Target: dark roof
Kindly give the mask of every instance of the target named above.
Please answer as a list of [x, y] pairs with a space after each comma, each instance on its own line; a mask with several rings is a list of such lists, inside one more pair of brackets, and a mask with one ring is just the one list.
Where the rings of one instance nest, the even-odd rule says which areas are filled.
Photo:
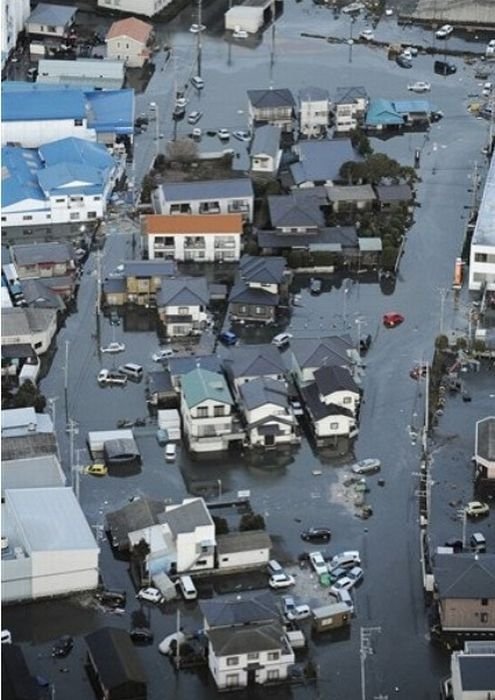
[[248, 98], [253, 107], [259, 109], [283, 107], [295, 107], [295, 102], [292, 94], [289, 89], [269, 89], [259, 90], [248, 90], [247, 92]]
[[128, 632], [125, 630], [112, 627], [104, 627], [86, 635], [85, 640], [102, 684], [105, 689], [113, 689], [129, 682], [146, 684], [146, 676], [138, 655], [132, 644]]
[[57, 453], [57, 449], [56, 436], [52, 433], [36, 433], [36, 434], [14, 437], [8, 437], [2, 438], [1, 445], [1, 454], [2, 460], [7, 460], [27, 458], [44, 455]]
[[107, 459], [111, 461], [114, 458], [124, 454], [127, 455], [132, 455], [139, 456], [139, 450], [135, 441], [133, 438], [118, 438], [116, 439], [106, 440], [104, 444], [104, 451]]
[[159, 521], [168, 524], [172, 533], [176, 536], [181, 533], [194, 532], [196, 527], [212, 525], [212, 520], [210, 514], [203, 500], [201, 499], [195, 499], [189, 502], [181, 504], [172, 509], [160, 514]]
[[458, 657], [462, 691], [486, 691], [489, 698], [488, 691], [495, 692], [495, 657], [493, 654], [484, 656], [480, 655], [460, 654]]
[[279, 294], [274, 294], [259, 288], [252, 288], [243, 281], [235, 283], [232, 288], [229, 297], [229, 302], [240, 303], [262, 306], [278, 306], [279, 302]]
[[320, 202], [316, 199], [311, 199], [307, 197], [301, 198], [290, 195], [276, 195], [268, 197], [269, 217], [273, 228], [296, 227], [312, 228], [324, 226], [324, 218]]
[[488, 417], [478, 422], [476, 427], [477, 433], [477, 456], [487, 461], [495, 461], [495, 417]]
[[44, 279], [27, 279], [22, 281], [22, 292], [27, 305], [39, 308], [51, 308], [61, 310], [65, 309], [65, 304], [60, 295], [56, 292], [49, 288]]
[[199, 367], [214, 372], [221, 372], [222, 366], [220, 358], [215, 355], [197, 355], [199, 356], [185, 357], [173, 357], [168, 359], [168, 367], [171, 377], [180, 377]]
[[329, 94], [328, 90], [318, 87], [311, 86], [307, 86], [299, 90], [298, 93], [299, 102], [324, 101], [329, 99]]
[[258, 230], [257, 235], [259, 245], [263, 248], [268, 248], [282, 250], [282, 249], [295, 247], [311, 249], [326, 248], [330, 247], [337, 253], [341, 252], [346, 249], [358, 249], [359, 241], [356, 229], [352, 226], [345, 226], [343, 227], [330, 227], [320, 228], [317, 233], [296, 234], [288, 233], [280, 233], [276, 231], [270, 231]]
[[352, 201], [363, 201], [367, 202], [376, 200], [376, 196], [371, 185], [367, 184], [363, 185], [327, 186], [326, 191], [329, 202]]
[[293, 338], [291, 341], [291, 350], [301, 368], [316, 368], [326, 365], [340, 365], [347, 366], [351, 363], [347, 351], [352, 349], [353, 345], [350, 336], [346, 335], [342, 336], [332, 336], [325, 338]]
[[255, 157], [261, 155], [268, 155], [275, 159], [280, 149], [280, 143], [281, 131], [280, 127], [269, 124], [265, 124], [255, 129], [253, 140], [250, 147], [250, 156]]
[[12, 246], [12, 255], [16, 264], [23, 265], [30, 265], [40, 263], [51, 263], [70, 262], [74, 256], [74, 252], [72, 244], [65, 242], [40, 242], [42, 243], [16, 245]]
[[9, 358], [22, 359], [31, 358], [35, 358], [36, 354], [32, 346], [28, 344], [14, 344], [10, 345], [1, 345], [1, 356], [6, 359]]
[[272, 544], [270, 536], [262, 529], [257, 531], [233, 532], [223, 535], [217, 535], [216, 539], [217, 545], [217, 551], [219, 556], [224, 554], [271, 548]]
[[175, 305], [193, 306], [197, 305], [206, 306], [209, 300], [208, 284], [204, 277], [179, 277], [179, 278], [167, 280], [157, 295], [157, 306], [177, 306]]
[[359, 99], [367, 99], [368, 96], [365, 88], [361, 86], [354, 86], [352, 87], [339, 87], [336, 89], [335, 104], [350, 104], [355, 103]]
[[224, 361], [224, 365], [231, 376], [235, 378], [277, 375], [284, 375], [286, 371], [286, 367], [282, 359], [281, 354], [275, 346], [271, 344], [265, 345], [242, 345], [230, 348], [229, 353], [230, 357]]
[[251, 410], [260, 406], [270, 403], [277, 405], [288, 410], [288, 391], [285, 382], [272, 379], [268, 377], [259, 377], [252, 380], [241, 385], [239, 389], [242, 400], [247, 409]]
[[243, 255], [239, 262], [240, 277], [247, 282], [251, 282], [273, 284], [281, 284], [284, 279], [287, 266], [286, 258], [276, 256], [268, 257], [259, 257], [247, 255]]
[[147, 260], [143, 261], [123, 261], [123, 276], [150, 277], [154, 276], [168, 277], [172, 277], [177, 274], [177, 269], [175, 261], [165, 260]]
[[317, 421], [323, 418], [334, 415], [339, 416], [345, 416], [352, 417], [353, 415], [350, 410], [334, 404], [326, 404], [321, 401], [319, 392], [316, 383], [312, 382], [301, 389], [301, 393], [306, 407], [313, 419]]
[[284, 641], [285, 635], [284, 630], [280, 623], [274, 622], [269, 624], [251, 625], [241, 628], [235, 628], [207, 629], [207, 635], [216, 656], [226, 656], [275, 650], [281, 650], [287, 648], [288, 643]]
[[294, 183], [298, 185], [307, 182], [330, 181], [338, 180], [341, 167], [346, 161], [359, 162], [364, 159], [354, 151], [350, 139], [345, 138], [320, 140], [315, 141], [309, 140], [300, 142], [293, 148], [299, 156], [299, 162], [292, 164], [290, 170]]
[[171, 380], [170, 373], [168, 370], [152, 372], [148, 372], [148, 386], [150, 394], [159, 393], [166, 393], [174, 391]]
[[495, 599], [495, 554], [484, 554], [480, 555], [468, 554], [442, 554], [435, 557], [433, 570], [438, 593], [439, 599], [460, 598], [470, 599], [479, 598], [486, 598]]
[[122, 277], [112, 277], [107, 279], [103, 283], [103, 291], [105, 294], [116, 293], [125, 293], [127, 288], [126, 280]]
[[200, 199], [204, 200], [222, 198], [242, 198], [253, 197], [253, 192], [251, 179], [245, 178], [234, 178], [219, 180], [211, 180], [187, 182], [170, 182], [162, 184], [160, 187], [166, 202], [185, 202]]
[[128, 533], [149, 527], [158, 523], [158, 514], [165, 510], [165, 506], [162, 501], [152, 500], [145, 497], [140, 497], [120, 509], [106, 514], [106, 529], [111, 531], [112, 539], [120, 549], [129, 547]]
[[244, 598], [232, 600], [217, 599], [200, 601], [200, 608], [210, 628], [214, 628], [229, 627], [261, 622], [268, 622], [278, 619], [279, 614], [274, 601], [271, 596], [265, 593], [251, 598]]
[[2, 700], [40, 700], [40, 693], [39, 688], [35, 680], [30, 674], [24, 655], [20, 647], [14, 644], [1, 644], [1, 651], [2, 663], [1, 694]]
[[377, 185], [376, 188], [377, 197], [382, 203], [401, 202], [409, 202], [412, 198], [412, 188], [407, 184], [393, 184], [389, 185]]
[[348, 369], [340, 366], [332, 365], [330, 366], [326, 365], [318, 369], [313, 373], [318, 390], [321, 395], [326, 396], [334, 392], [343, 390], [359, 394], [359, 389]]

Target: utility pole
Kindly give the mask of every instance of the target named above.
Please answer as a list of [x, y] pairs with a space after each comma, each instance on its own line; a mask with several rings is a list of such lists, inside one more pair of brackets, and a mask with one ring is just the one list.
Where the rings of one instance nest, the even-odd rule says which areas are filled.
[[97, 249], [96, 260], [97, 282], [96, 312], [97, 316], [99, 317], [101, 313], [101, 252], [99, 248]]
[[273, 89], [273, 70], [275, 62], [275, 42], [276, 26], [274, 20], [272, 24], [271, 39], [270, 62], [270, 88]]
[[76, 464], [73, 469], [75, 473], [75, 495], [78, 502], [80, 501], [80, 476], [81, 472], [80, 455], [80, 449], [76, 449]]
[[74, 468], [74, 439], [75, 435], [77, 435], [79, 431], [76, 423], [73, 419], [69, 419], [68, 424], [67, 431], [69, 434], [69, 463], [71, 479], [71, 486], [75, 491]]
[[361, 673], [361, 700], [366, 700], [366, 678], [365, 663], [367, 656], [373, 654], [374, 652], [372, 645], [372, 635], [375, 633], [381, 633], [381, 627], [377, 626], [378, 627], [360, 627], [360, 651]]
[[472, 184], [472, 192], [471, 215], [473, 215], [476, 210], [478, 201], [479, 175], [478, 166], [478, 162], [476, 160], [473, 167]]
[[180, 609], [177, 609], [176, 618], [176, 635], [177, 639], [176, 660], [176, 668], [179, 669], [180, 667]]
[[47, 399], [47, 401], [52, 420], [53, 425], [55, 430], [56, 428], [56, 401], [57, 401], [59, 397], [58, 396], [56, 397], [51, 397]]
[[198, 20], [199, 30], [197, 36], [197, 75], [201, 78], [201, 62], [202, 42], [201, 38], [202, 32], [202, 0], [198, 0], [198, 17], [197, 22]]
[[444, 329], [444, 313], [445, 303], [448, 292], [445, 288], [441, 288], [437, 291], [439, 291], [440, 297], [440, 335], [443, 335]]
[[69, 358], [69, 342], [67, 339], [65, 342], [65, 352], [64, 375], [64, 393], [65, 415], [65, 419], [67, 430], [69, 423], [68, 400], [68, 380]]
[[430, 369], [428, 364], [426, 364], [425, 389], [425, 411], [423, 432], [422, 439], [423, 456], [426, 461], [428, 460], [428, 443], [429, 421], [429, 377]]

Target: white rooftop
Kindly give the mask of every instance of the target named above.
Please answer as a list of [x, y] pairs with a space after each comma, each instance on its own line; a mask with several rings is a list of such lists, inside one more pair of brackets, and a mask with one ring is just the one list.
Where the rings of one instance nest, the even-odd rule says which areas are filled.
[[33, 407], [2, 410], [1, 415], [1, 429], [2, 437], [11, 437], [22, 436], [39, 432], [48, 433], [54, 432], [51, 418], [48, 414], [36, 413]]
[[486, 179], [483, 195], [473, 236], [471, 243], [482, 246], [495, 246], [495, 152], [492, 156], [490, 167]]

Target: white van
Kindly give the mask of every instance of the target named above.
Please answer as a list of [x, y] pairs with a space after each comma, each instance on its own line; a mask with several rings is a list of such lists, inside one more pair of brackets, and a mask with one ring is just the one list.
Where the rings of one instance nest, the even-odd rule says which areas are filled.
[[272, 339], [272, 344], [273, 344], [277, 347], [282, 347], [287, 344], [288, 344], [292, 336], [290, 333], [281, 333], [277, 335]]
[[179, 578], [179, 586], [181, 590], [182, 596], [187, 600], [195, 600], [198, 595], [197, 590], [190, 576], [184, 575]]
[[126, 375], [128, 377], [137, 381], [141, 380], [143, 376], [143, 367], [134, 363], [128, 363], [119, 367], [119, 371]]

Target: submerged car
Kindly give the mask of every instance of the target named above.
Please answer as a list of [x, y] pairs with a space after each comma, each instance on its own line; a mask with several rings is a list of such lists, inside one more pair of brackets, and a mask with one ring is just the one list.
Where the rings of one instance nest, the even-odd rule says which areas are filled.
[[88, 465], [85, 471], [86, 474], [98, 476], [105, 476], [108, 474], [108, 470], [107, 466], [103, 463], [95, 463]]
[[326, 528], [310, 528], [301, 533], [301, 538], [305, 541], [324, 541], [328, 542], [331, 538], [331, 531]]
[[175, 443], [167, 443], [165, 447], [165, 461], [170, 462], [171, 462], [175, 461], [177, 452], [176, 445]]
[[218, 337], [219, 341], [228, 346], [236, 345], [239, 339], [235, 333], [231, 331], [223, 331]]
[[442, 39], [446, 38], [450, 36], [454, 30], [454, 26], [447, 24], [445, 24], [438, 29], [435, 34], [436, 38], [441, 39]]
[[124, 343], [116, 342], [111, 342], [109, 345], [101, 347], [100, 350], [101, 353], [117, 353], [125, 351], [125, 345]]
[[472, 501], [467, 504], [465, 508], [465, 512], [466, 516], [471, 517], [479, 517], [488, 514], [490, 509], [488, 504], [480, 501]]
[[250, 133], [246, 131], [238, 130], [237, 130], [232, 133], [233, 137], [240, 141], [241, 141], [245, 142], [250, 141], [251, 137]]
[[193, 111], [188, 115], [187, 120], [189, 124], [196, 124], [202, 117], [203, 116], [202, 112], [198, 111]]
[[296, 605], [293, 610], [289, 611], [286, 616], [288, 620], [293, 621], [307, 619], [311, 615], [311, 611], [310, 607], [306, 604]]
[[163, 597], [161, 593], [157, 588], [151, 587], [147, 587], [139, 591], [136, 596], [137, 599], [157, 604], [163, 602]]
[[420, 81], [416, 81], [416, 82], [408, 85], [407, 88], [408, 90], [419, 93], [429, 92], [431, 89], [431, 84], [428, 82]]
[[58, 658], [64, 658], [68, 656], [72, 650], [74, 645], [74, 638], [68, 635], [64, 635], [58, 640], [54, 643], [52, 650], [52, 656]]
[[154, 362], [160, 362], [169, 358], [173, 356], [174, 355], [174, 351], [171, 347], [167, 347], [161, 349], [157, 352], [152, 355], [152, 358]]
[[352, 465], [351, 469], [353, 473], [361, 475], [364, 474], [371, 474], [380, 471], [381, 465], [380, 459], [372, 458], [367, 458], [359, 461]]
[[317, 551], [315, 552], [311, 552], [309, 555], [310, 562], [315, 572], [319, 576], [324, 574], [328, 574], [328, 567], [321, 553]]
[[294, 585], [295, 583], [294, 577], [285, 573], [271, 575], [269, 580], [269, 584], [270, 588], [275, 589], [282, 589], [287, 588]]
[[405, 319], [404, 316], [399, 313], [395, 312], [387, 312], [383, 317], [383, 324], [388, 328], [392, 328], [403, 323]]

